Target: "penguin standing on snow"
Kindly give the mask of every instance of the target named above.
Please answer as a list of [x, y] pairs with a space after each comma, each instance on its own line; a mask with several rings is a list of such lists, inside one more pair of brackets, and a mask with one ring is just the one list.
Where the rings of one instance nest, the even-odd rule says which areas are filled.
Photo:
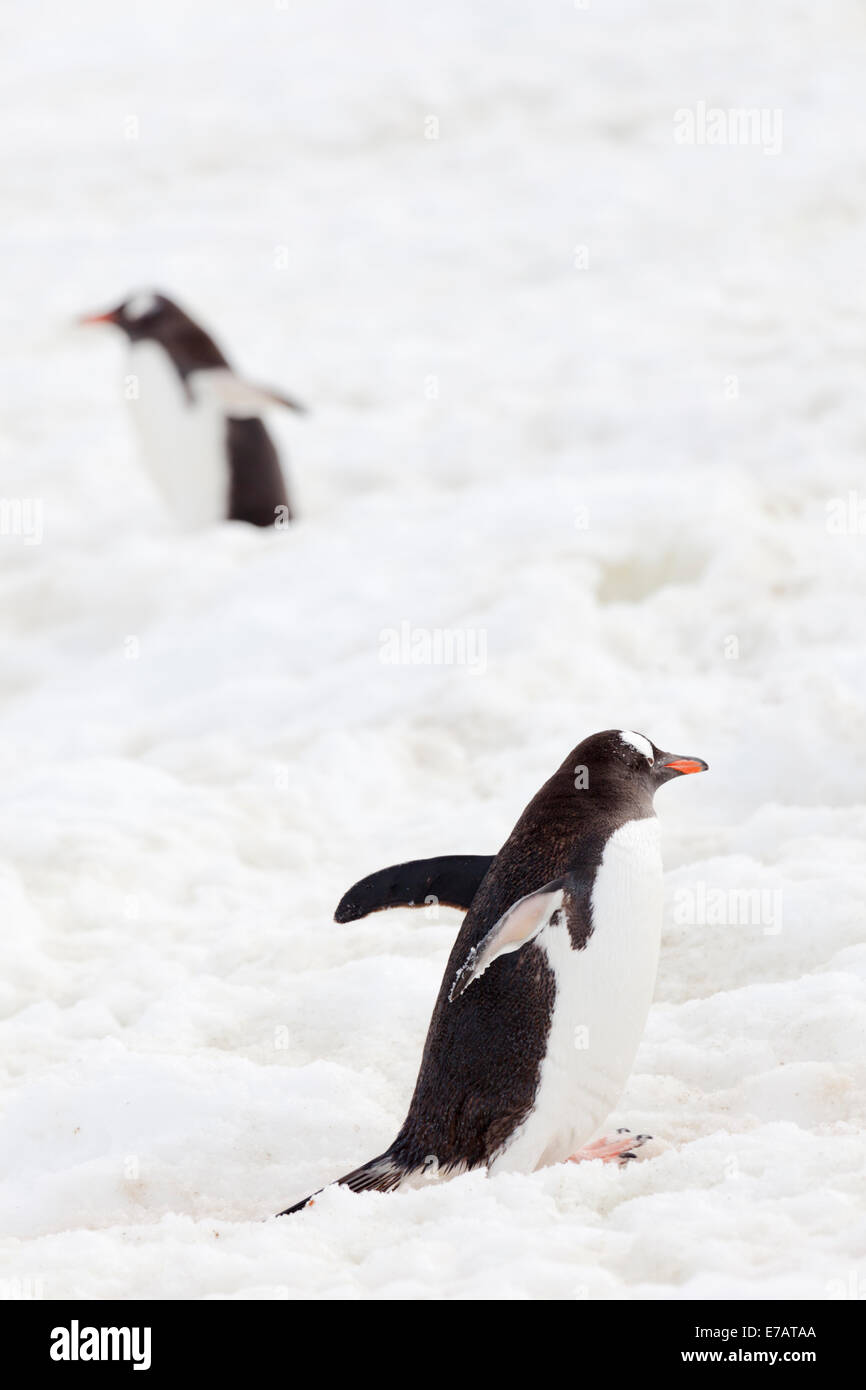
[[[431, 897], [468, 911], [449, 959], [429, 1028], [414, 1094], [400, 1133], [386, 1151], [338, 1180], [355, 1191], [397, 1189], [431, 1174], [446, 1177], [483, 1165], [493, 1172], [527, 1172], [571, 1158], [623, 1159], [645, 1136], [592, 1140], [623, 1092], [634, 1061], [654, 991], [662, 916], [662, 864], [653, 797], [658, 787], [678, 776], [707, 770], [703, 760], [663, 753], [640, 733], [609, 730], [584, 739], [534, 797], [497, 856], [458, 856], [416, 862], [378, 872], [351, 888], [337, 909], [337, 921], [348, 921], [383, 907], [420, 904]], [[308, 1197], [282, 1214], [299, 1211], [310, 1201]]]
[[110, 323], [121, 329], [129, 339], [130, 357], [127, 397], [135, 422], [143, 462], [168, 505], [184, 526], [201, 527], [226, 519], [244, 521], [263, 527], [290, 520], [292, 514], [277, 451], [259, 413], [275, 403], [302, 412], [301, 405], [277, 391], [250, 385], [236, 376], [215, 341], [173, 301], [159, 293], [136, 294], [112, 311], [83, 317], [83, 324]]

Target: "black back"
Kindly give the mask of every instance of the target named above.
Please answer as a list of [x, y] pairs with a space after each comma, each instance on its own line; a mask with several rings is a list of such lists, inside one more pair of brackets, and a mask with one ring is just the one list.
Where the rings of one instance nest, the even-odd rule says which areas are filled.
[[274, 526], [277, 507], [283, 508], [282, 519], [289, 522], [292, 516], [285, 482], [275, 446], [262, 420], [257, 418], [228, 418], [227, 423], [227, 445], [230, 473], [228, 519], [244, 521], [262, 527]]

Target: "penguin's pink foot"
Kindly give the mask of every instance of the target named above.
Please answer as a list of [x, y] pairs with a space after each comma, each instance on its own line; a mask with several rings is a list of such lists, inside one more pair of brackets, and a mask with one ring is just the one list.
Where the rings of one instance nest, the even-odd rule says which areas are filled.
[[583, 1147], [570, 1157], [567, 1161], [575, 1163], [585, 1161], [598, 1160], [607, 1163], [616, 1161], [621, 1167], [636, 1158], [635, 1150], [649, 1141], [653, 1137], [646, 1134], [633, 1134], [629, 1129], [618, 1129], [613, 1137], [604, 1136]]

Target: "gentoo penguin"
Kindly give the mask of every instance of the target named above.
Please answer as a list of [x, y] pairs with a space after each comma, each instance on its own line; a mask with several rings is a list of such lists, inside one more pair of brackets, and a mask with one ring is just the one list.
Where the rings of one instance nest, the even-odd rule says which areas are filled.
[[[391, 1190], [431, 1175], [446, 1177], [483, 1165], [493, 1174], [504, 1171], [528, 1172], [569, 1158], [616, 1156], [617, 1142], [592, 1140], [622, 1093], [634, 1061], [653, 994], [659, 949], [662, 903], [662, 865], [653, 797], [658, 787], [678, 776], [707, 770], [703, 760], [663, 753], [641, 733], [608, 729], [580, 743], [528, 805], [497, 856], [456, 856], [383, 870], [350, 889], [337, 911], [343, 922], [381, 907], [422, 902], [426, 895], [468, 910], [448, 961], [427, 1036], [415, 1090], [401, 1131], [387, 1150], [338, 1180], [354, 1190]], [[624, 1151], [635, 1142], [630, 1135], [617, 1146]], [[302, 1210], [310, 1197], [280, 1214]]]
[[282, 393], [247, 384], [235, 375], [215, 341], [167, 296], [151, 292], [135, 294], [114, 310], [82, 317], [81, 324], [110, 323], [121, 329], [129, 341], [130, 360], [125, 393], [134, 418], [142, 459], [164, 499], [184, 526], [201, 527], [225, 519], [245, 521], [260, 527], [290, 520], [292, 514], [276, 448], [258, 413], [275, 403], [302, 412], [302, 406]]

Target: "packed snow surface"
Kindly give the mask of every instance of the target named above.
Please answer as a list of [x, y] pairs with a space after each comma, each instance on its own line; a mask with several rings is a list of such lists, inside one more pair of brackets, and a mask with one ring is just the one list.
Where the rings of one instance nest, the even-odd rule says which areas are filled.
[[[275, 3], [48, 4], [5, 9], [3, 415], [0, 621], [4, 638], [0, 767], [1, 1290], [7, 1297], [406, 1298], [840, 1297], [866, 1293], [866, 673], [862, 616], [866, 597], [866, 128], [862, 120], [863, 7], [647, 0]], [[419, 854], [496, 851], [528, 799], [585, 734], [624, 727], [711, 767], [658, 793], [667, 880], [658, 988], [634, 1074], [611, 1122], [655, 1135], [646, 1157], [623, 1171], [595, 1162], [491, 1179], [477, 1172], [393, 1196], [332, 1189], [299, 1218], [264, 1218], [385, 1148], [403, 1118], [458, 914], [397, 911], [338, 928], [331, 912], [361, 873]], [[73, 320], [151, 286], [174, 295], [215, 333], [243, 374], [298, 395], [310, 416], [273, 415], [301, 520], [283, 533], [227, 525], [188, 536], [167, 517], [135, 457], [125, 415], [120, 336]], [[745, 126], [726, 114], [751, 107], [767, 118]]]

